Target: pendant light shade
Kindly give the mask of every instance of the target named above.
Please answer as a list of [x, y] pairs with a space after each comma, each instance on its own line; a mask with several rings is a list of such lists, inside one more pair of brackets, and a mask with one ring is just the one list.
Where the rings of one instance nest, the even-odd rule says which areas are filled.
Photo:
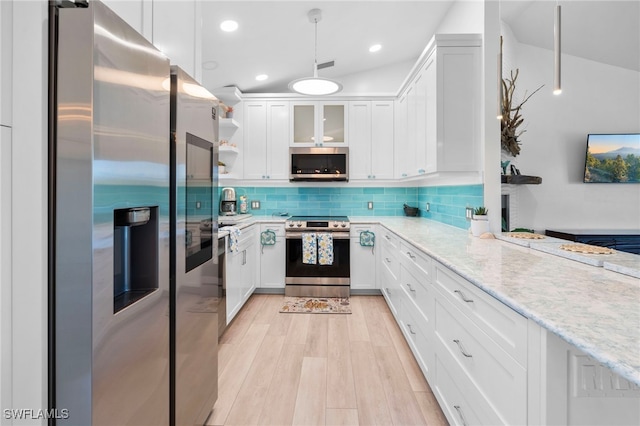
[[554, 87], [553, 94], [558, 95], [562, 93], [561, 82], [561, 7], [558, 3], [556, 6], [555, 16], [554, 35]]
[[328, 95], [336, 93], [342, 90], [342, 85], [335, 81], [326, 78], [318, 77], [317, 52], [317, 24], [321, 19], [321, 9], [313, 9], [308, 12], [309, 21], [315, 25], [315, 46], [313, 72], [313, 76], [295, 80], [289, 83], [289, 89], [297, 93], [305, 95], [318, 96]]

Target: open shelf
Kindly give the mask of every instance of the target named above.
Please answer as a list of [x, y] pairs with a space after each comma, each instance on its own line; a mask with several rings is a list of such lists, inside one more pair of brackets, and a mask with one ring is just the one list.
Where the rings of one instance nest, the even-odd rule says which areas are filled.
[[219, 123], [220, 127], [224, 128], [235, 129], [239, 128], [239, 123], [232, 118], [220, 118]]
[[501, 175], [501, 183], [506, 184], [520, 185], [523, 184], [541, 184], [542, 178], [537, 176], [517, 175]]

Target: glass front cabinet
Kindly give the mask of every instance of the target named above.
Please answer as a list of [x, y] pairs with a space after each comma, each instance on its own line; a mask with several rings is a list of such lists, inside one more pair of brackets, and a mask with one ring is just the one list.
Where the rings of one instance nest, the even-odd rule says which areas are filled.
[[348, 132], [347, 125], [347, 102], [341, 101], [295, 101], [291, 103], [292, 127], [291, 136], [292, 134], [291, 146], [329, 146], [333, 145], [344, 146], [348, 145], [347, 136]]

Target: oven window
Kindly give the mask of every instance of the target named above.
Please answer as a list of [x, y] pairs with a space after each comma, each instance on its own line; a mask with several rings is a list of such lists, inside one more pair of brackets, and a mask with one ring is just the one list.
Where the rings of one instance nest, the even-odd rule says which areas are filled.
[[287, 257], [286, 268], [286, 277], [322, 277], [343, 278], [350, 277], [350, 243], [349, 239], [333, 239], [334, 251], [334, 261], [332, 265], [311, 265], [302, 263], [302, 239], [286, 239], [286, 253]]
[[212, 259], [213, 195], [213, 153], [214, 147], [212, 143], [191, 134], [187, 132], [186, 137], [187, 146], [186, 161], [186, 181], [185, 202], [186, 210], [185, 214], [186, 220], [185, 239], [186, 273]]

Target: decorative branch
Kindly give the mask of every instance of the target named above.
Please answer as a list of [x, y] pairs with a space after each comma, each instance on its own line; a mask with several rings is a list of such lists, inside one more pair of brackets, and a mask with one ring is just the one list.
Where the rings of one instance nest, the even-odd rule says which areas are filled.
[[502, 79], [502, 86], [503, 90], [502, 105], [501, 136], [501, 147], [515, 157], [520, 153], [520, 147], [521, 143], [519, 139], [522, 134], [525, 130], [518, 131], [518, 127], [524, 122], [521, 113], [522, 107], [527, 101], [530, 98], [544, 86], [544, 84], [527, 96], [527, 92], [525, 90], [525, 96], [523, 101], [514, 106], [513, 99], [516, 81], [520, 71], [516, 68], [515, 75], [513, 70], [510, 72], [511, 78]]

